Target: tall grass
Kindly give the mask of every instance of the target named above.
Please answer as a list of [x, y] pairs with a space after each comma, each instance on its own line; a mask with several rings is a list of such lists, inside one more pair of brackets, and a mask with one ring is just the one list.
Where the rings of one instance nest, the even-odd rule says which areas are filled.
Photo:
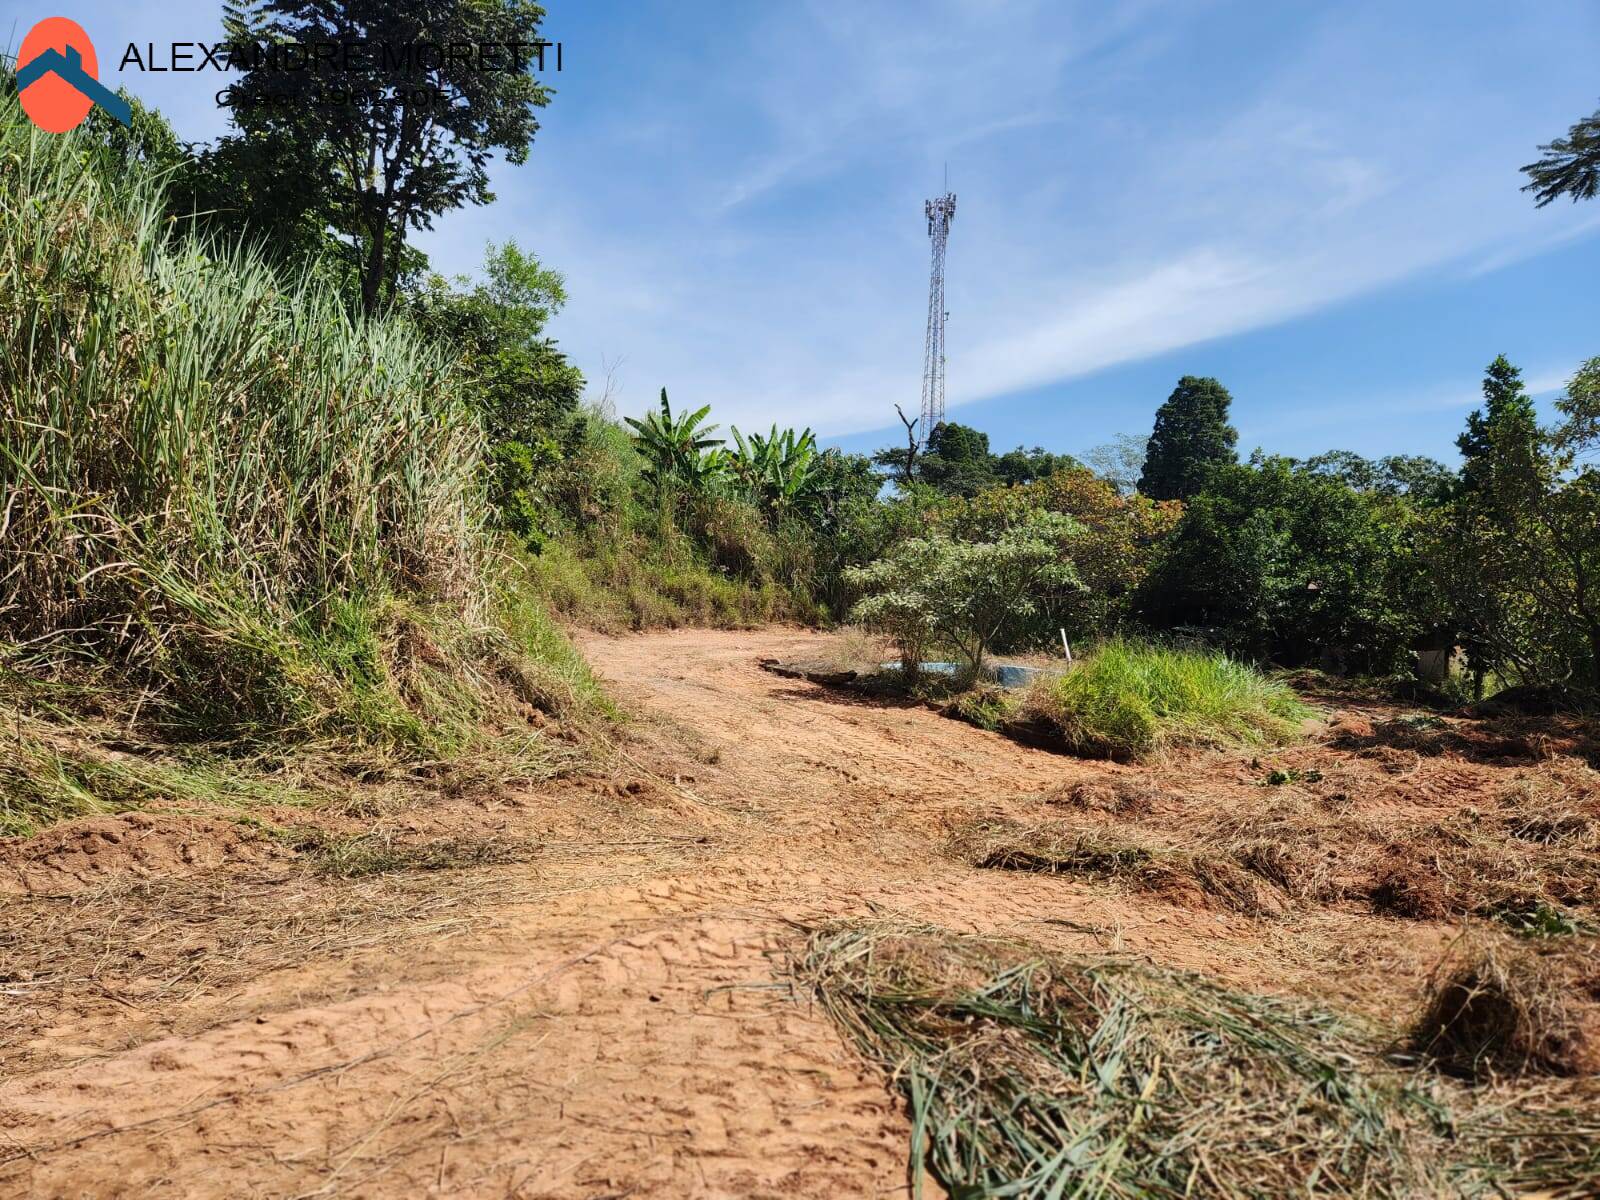
[[162, 181], [143, 169], [117, 169], [83, 134], [44, 135], [12, 105], [0, 106], [0, 637], [0, 658], [30, 672], [107, 671], [165, 730], [210, 738], [342, 734], [436, 749], [461, 737], [479, 696], [519, 648], [494, 622], [493, 554], [483, 532], [482, 429], [460, 394], [449, 357], [401, 319], [356, 320], [312, 274], [284, 280], [253, 250], [174, 235], [163, 219]]
[[1273, 744], [1291, 739], [1310, 712], [1289, 689], [1221, 653], [1174, 649], [1124, 640], [1109, 641], [1063, 675], [1042, 677], [1025, 702], [1026, 711], [1056, 727], [1070, 748], [1080, 753], [1117, 758], [1142, 758], [1175, 745]]

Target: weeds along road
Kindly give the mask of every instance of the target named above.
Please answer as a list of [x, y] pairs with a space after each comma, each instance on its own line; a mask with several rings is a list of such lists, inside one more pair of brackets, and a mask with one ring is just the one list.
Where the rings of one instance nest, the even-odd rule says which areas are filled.
[[943, 853], [952, 825], [980, 814], [1039, 814], [1044, 792], [1076, 780], [1146, 772], [1029, 749], [915, 706], [867, 702], [763, 671], [759, 658], [805, 656], [817, 635], [779, 630], [583, 638], [588, 659], [634, 715], [614, 772], [523, 792], [405, 807], [377, 818], [417, 831], [491, 831], [540, 843], [532, 861], [343, 884], [243, 868], [59, 897], [31, 896], [19, 919], [53, 932], [89, 966], [40, 969], [4, 987], [21, 1031], [0, 1048], [0, 1194], [23, 1196], [888, 1196], [905, 1194], [908, 1129], [897, 1097], [787, 981], [784, 964], [810, 927], [841, 919], [894, 916], [963, 930], [1012, 932], [1057, 949], [1133, 952], [1256, 987], [1289, 988], [1375, 1009], [1426, 967], [1438, 934], [1319, 910], [1266, 923], [1059, 877], [971, 869]]

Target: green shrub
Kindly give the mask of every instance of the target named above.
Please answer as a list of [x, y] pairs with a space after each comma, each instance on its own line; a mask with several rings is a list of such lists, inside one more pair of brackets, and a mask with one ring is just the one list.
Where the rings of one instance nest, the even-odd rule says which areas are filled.
[[846, 569], [845, 580], [864, 595], [851, 610], [851, 619], [892, 639], [901, 653], [902, 669], [913, 678], [922, 654], [931, 646], [950, 645], [962, 656], [973, 678], [980, 672], [988, 648], [1018, 631], [1038, 610], [1040, 594], [1081, 586], [1071, 563], [1063, 558], [1058, 544], [1078, 532], [1077, 524], [1062, 515], [1035, 513], [987, 542], [959, 542], [942, 534], [900, 542], [887, 556], [864, 567]]
[[1201, 492], [1193, 496], [1149, 574], [1139, 583], [1134, 608], [1154, 628], [1204, 627], [1211, 641], [1234, 652], [1291, 666], [1315, 664], [1325, 656], [1361, 673], [1389, 673], [1408, 667], [1410, 643], [1425, 630], [1424, 613], [1434, 601], [1409, 543], [1419, 518], [1413, 504], [1401, 497], [1358, 493], [1337, 478], [1297, 467], [1288, 459], [1271, 458], [1210, 469]]
[[1180, 650], [1121, 640], [1107, 642], [1064, 674], [1043, 679], [1028, 693], [1025, 710], [1055, 727], [1074, 752], [1117, 758], [1142, 758], [1174, 745], [1274, 744], [1289, 740], [1310, 712], [1287, 687], [1220, 653]]

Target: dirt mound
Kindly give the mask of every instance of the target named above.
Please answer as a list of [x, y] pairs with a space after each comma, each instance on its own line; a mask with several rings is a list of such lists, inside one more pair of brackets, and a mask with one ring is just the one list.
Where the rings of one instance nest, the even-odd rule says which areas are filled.
[[1592, 701], [1568, 688], [1557, 685], [1519, 685], [1505, 689], [1491, 697], [1471, 705], [1469, 711], [1478, 716], [1522, 715], [1543, 716], [1588, 712], [1592, 707]]
[[1594, 938], [1508, 948], [1491, 945], [1460, 947], [1436, 968], [1424, 1009], [1411, 1034], [1418, 1048], [1447, 1073], [1479, 1078], [1500, 1074], [1590, 1075], [1600, 1071], [1600, 1005], [1595, 1004]]
[[765, 669], [783, 677], [803, 679], [826, 686], [845, 686], [857, 680], [859, 674], [854, 670], [819, 661], [796, 661], [788, 662], [770, 658], [761, 658], [758, 663]]
[[1380, 871], [1368, 894], [1375, 913], [1416, 920], [1441, 920], [1449, 918], [1457, 910], [1445, 884], [1435, 869], [1409, 860], [1399, 853], [1391, 853], [1388, 867]]
[[234, 822], [187, 815], [138, 811], [87, 818], [58, 825], [32, 838], [0, 838], [0, 894], [70, 894], [126, 877], [182, 877], [244, 864], [256, 866], [288, 859], [293, 852], [253, 829]]

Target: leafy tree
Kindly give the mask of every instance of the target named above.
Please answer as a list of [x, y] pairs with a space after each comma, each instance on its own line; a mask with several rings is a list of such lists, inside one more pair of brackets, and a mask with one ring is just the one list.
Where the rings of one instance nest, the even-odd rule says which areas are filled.
[[998, 482], [1010, 485], [1028, 484], [1045, 479], [1058, 472], [1079, 468], [1081, 464], [1070, 455], [1052, 453], [1036, 446], [1029, 450], [1019, 446], [994, 460], [994, 475]]
[[1593, 448], [1594, 410], [1587, 365], [1558, 406], [1565, 419], [1555, 430], [1542, 430], [1514, 367], [1501, 358], [1492, 363], [1485, 378], [1485, 407], [1471, 415], [1459, 443], [1466, 459], [1461, 491], [1435, 528], [1428, 550], [1428, 563], [1441, 583], [1452, 624], [1463, 634], [1479, 680], [1487, 670], [1526, 683], [1575, 685], [1600, 694], [1600, 472], [1580, 461]]
[[1496, 468], [1497, 461], [1513, 451], [1523, 456], [1535, 454], [1539, 431], [1535, 407], [1523, 384], [1519, 370], [1500, 354], [1488, 366], [1483, 384], [1484, 407], [1469, 415], [1465, 432], [1457, 438], [1457, 446], [1464, 459], [1462, 474], [1464, 484], [1469, 490], [1484, 484], [1488, 472]]
[[1534, 192], [1538, 207], [1544, 207], [1566, 194], [1573, 202], [1594, 198], [1600, 191], [1600, 109], [1571, 126], [1566, 136], [1539, 147], [1542, 155], [1541, 159], [1520, 168], [1530, 179], [1522, 190]]
[[1359, 491], [1391, 496], [1406, 495], [1424, 504], [1437, 503], [1447, 498], [1456, 482], [1456, 474], [1445, 465], [1425, 456], [1393, 455], [1375, 460], [1344, 450], [1334, 450], [1313, 457], [1305, 462], [1304, 469], [1312, 473], [1328, 475]]
[[[241, 177], [248, 203], [255, 207], [287, 194], [297, 219], [325, 219], [355, 243], [361, 305], [370, 314], [395, 291], [410, 230], [430, 227], [435, 216], [464, 204], [489, 203], [487, 161], [497, 150], [511, 163], [525, 162], [538, 125], [533, 111], [548, 104], [550, 91], [530, 74], [531, 58], [514, 61], [510, 47], [536, 44], [544, 9], [528, 0], [442, 0], [426, 5], [398, 5], [377, 0], [255, 0], [225, 12], [229, 60], [244, 67], [231, 91], [238, 136], [217, 146], [216, 161]], [[304, 70], [273, 70], [263, 50], [289, 43], [363, 46], [367, 52], [334, 56], [307, 55]], [[492, 65], [479, 60], [477, 47], [500, 47]], [[441, 47], [445, 53], [403, 53], [421, 45]]]
[[1421, 632], [1419, 577], [1408, 539], [1416, 517], [1404, 502], [1360, 493], [1330, 475], [1296, 468], [1288, 458], [1263, 458], [1249, 465], [1222, 466], [1211, 471], [1204, 490], [1190, 500], [1165, 550], [1139, 592], [1138, 608], [1157, 627], [1201, 626], [1232, 650], [1289, 664], [1313, 662], [1325, 651], [1335, 653], [1354, 669], [1381, 673], [1400, 667], [1410, 642]]
[[1227, 422], [1231, 396], [1216, 379], [1184, 376], [1158, 411], [1138, 489], [1155, 500], [1186, 500], [1199, 493], [1212, 469], [1236, 462], [1237, 431]]
[[1556, 401], [1557, 407], [1565, 419], [1557, 431], [1559, 448], [1573, 453], [1576, 458], [1583, 458], [1600, 449], [1600, 356], [1584, 363], [1569, 382], [1564, 396]]
[[851, 610], [851, 618], [896, 640], [906, 674], [914, 676], [922, 654], [931, 644], [948, 643], [962, 656], [974, 677], [980, 670], [991, 646], [1023, 626], [1036, 611], [1042, 593], [1077, 584], [1076, 571], [1059, 555], [1058, 544], [1072, 533], [1071, 519], [1054, 514], [1034, 514], [1030, 519], [1007, 530], [992, 542], [960, 542], [941, 534], [901, 542], [884, 559], [845, 572], [847, 581], [865, 594]]
[[1354, 490], [1369, 492], [1380, 490], [1381, 470], [1377, 463], [1351, 451], [1333, 450], [1314, 456], [1305, 462], [1304, 469], [1317, 474], [1324, 474], [1336, 478]]
[[1082, 455], [1083, 463], [1092, 469], [1124, 495], [1135, 493], [1148, 452], [1149, 436], [1125, 434], [1114, 435], [1112, 441], [1093, 447]]
[[996, 484], [1024, 484], [1045, 478], [1056, 472], [1080, 466], [1071, 456], [1049, 452], [1038, 446], [1029, 449], [1021, 446], [998, 457], [991, 452], [988, 435], [972, 427], [953, 422], [944, 422], [935, 427], [924, 446], [916, 440], [913, 422], [900, 415], [907, 428], [907, 447], [888, 447], [875, 452], [872, 462], [893, 472], [902, 489], [915, 480], [951, 496], [971, 496]]
[[543, 333], [547, 321], [566, 301], [564, 278], [510, 241], [488, 247], [480, 280], [431, 276], [407, 299], [417, 325], [457, 353], [469, 383], [464, 392], [480, 411], [490, 448], [490, 499], [498, 522], [535, 548], [551, 530], [567, 485], [562, 476], [586, 439], [585, 421], [579, 409], [584, 383], [582, 374]]
[[1057, 546], [1060, 556], [1071, 561], [1082, 585], [1040, 596], [1038, 627], [1030, 632], [1034, 640], [1049, 640], [1060, 625], [1074, 637], [1107, 635], [1128, 619], [1130, 600], [1147, 575], [1161, 546], [1179, 519], [1183, 507], [1176, 502], [1155, 502], [1141, 495], [1123, 496], [1109, 483], [1080, 466], [1019, 487], [989, 489], [972, 498], [950, 500], [934, 517], [934, 527], [964, 541], [993, 541], [1006, 530], [1028, 522], [1037, 512], [1052, 513], [1072, 519], [1070, 539]]
[[919, 478], [945, 494], [971, 496], [996, 481], [996, 458], [990, 451], [988, 436], [972, 427], [952, 422], [944, 422], [936, 426], [929, 437], [926, 450], [919, 460]]
[[1436, 505], [1448, 499], [1458, 482], [1458, 473], [1434, 458], [1418, 455], [1390, 455], [1378, 460], [1379, 475], [1378, 490], [1381, 494], [1406, 496], [1420, 505]]

